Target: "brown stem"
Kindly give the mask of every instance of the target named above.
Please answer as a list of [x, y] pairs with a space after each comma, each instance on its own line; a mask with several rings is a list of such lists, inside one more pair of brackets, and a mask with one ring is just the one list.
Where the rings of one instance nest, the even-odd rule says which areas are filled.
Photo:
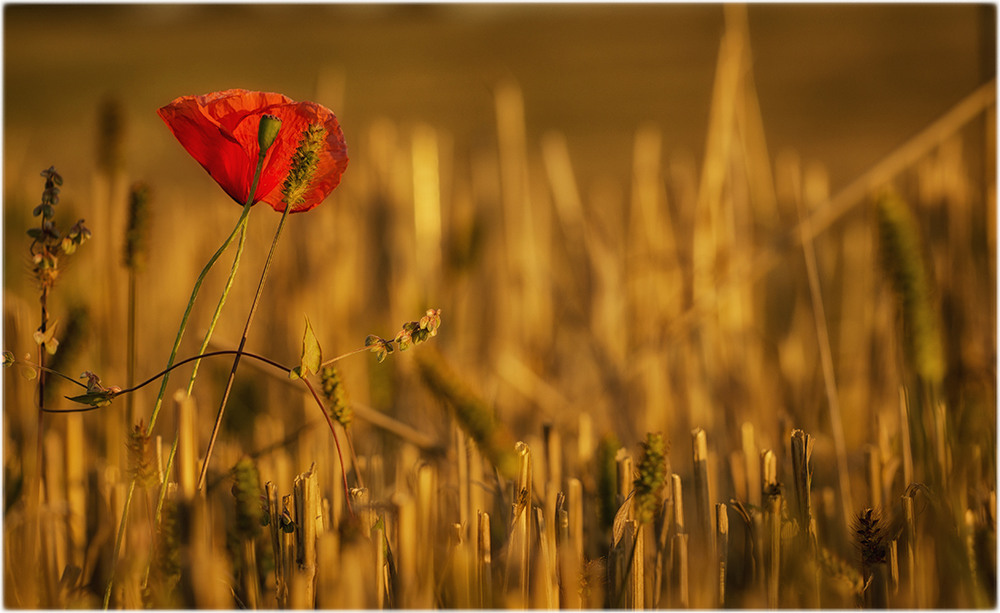
[[[306, 378], [301, 379], [306, 385], [319, 406], [323, 415], [326, 420], [333, 435], [342, 471], [342, 482], [344, 487], [345, 499], [352, 517], [356, 517], [351, 502], [351, 498], [343, 455], [339, 440], [333, 422], [325, 408], [321, 399], [312, 384]], [[360, 482], [360, 474], [358, 470], [356, 462], [354, 468]]]

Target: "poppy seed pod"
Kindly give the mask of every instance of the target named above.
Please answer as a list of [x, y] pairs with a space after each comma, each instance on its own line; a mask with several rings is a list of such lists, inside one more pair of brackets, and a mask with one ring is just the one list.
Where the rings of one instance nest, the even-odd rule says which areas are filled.
[[260, 121], [258, 131], [258, 142], [261, 153], [266, 152], [274, 142], [281, 128], [281, 120], [273, 115], [263, 115]]

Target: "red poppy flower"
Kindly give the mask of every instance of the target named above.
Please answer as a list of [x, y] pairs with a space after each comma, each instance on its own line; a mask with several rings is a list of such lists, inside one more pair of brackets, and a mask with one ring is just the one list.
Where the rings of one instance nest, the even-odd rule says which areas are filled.
[[258, 126], [264, 114], [281, 119], [281, 128], [272, 146], [267, 150], [261, 174], [253, 199], [254, 203], [264, 201], [281, 213], [285, 208], [283, 188], [300, 143], [312, 125], [314, 135], [317, 126], [326, 132], [311, 158], [315, 166], [308, 175], [308, 185], [292, 205], [290, 212], [302, 212], [312, 209], [325, 199], [339, 183], [348, 162], [347, 149], [341, 128], [333, 112], [318, 104], [310, 102], [296, 102], [281, 94], [232, 89], [199, 96], [183, 96], [158, 110], [159, 115], [182, 145], [238, 204], [243, 205], [247, 201], [259, 153]]

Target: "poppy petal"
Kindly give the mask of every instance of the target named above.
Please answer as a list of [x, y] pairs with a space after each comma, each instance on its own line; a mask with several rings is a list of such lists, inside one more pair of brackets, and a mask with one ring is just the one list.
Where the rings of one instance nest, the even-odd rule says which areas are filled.
[[284, 211], [281, 188], [286, 177], [303, 131], [310, 124], [321, 123], [327, 131], [326, 143], [320, 154], [312, 185], [304, 200], [294, 207], [291, 212], [302, 212], [317, 206], [338, 185], [348, 160], [343, 134], [334, 114], [326, 108], [311, 102], [298, 103], [281, 94], [233, 89], [197, 96], [182, 96], [157, 111], [177, 139], [188, 152], [238, 204], [243, 204], [247, 200], [259, 150], [257, 133], [261, 117], [266, 114], [274, 116], [282, 121], [282, 128], [272, 146], [267, 152], [253, 202], [264, 200], [276, 210]]

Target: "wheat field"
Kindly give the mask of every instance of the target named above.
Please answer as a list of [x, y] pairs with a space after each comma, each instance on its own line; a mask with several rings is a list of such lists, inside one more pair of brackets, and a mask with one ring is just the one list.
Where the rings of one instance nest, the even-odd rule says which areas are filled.
[[[692, 5], [606, 6], [131, 6], [5, 6], [4, 267], [4, 409], [4, 605], [11, 608], [994, 608], [996, 604], [996, 103], [994, 7], [841, 7]], [[172, 370], [159, 419], [148, 439], [134, 426], [149, 423], [161, 379], [89, 412], [42, 413], [76, 408], [74, 384], [37, 368], [39, 364], [77, 380], [85, 370], [125, 389], [164, 370], [193, 282], [241, 213], [154, 117], [172, 97], [234, 86], [257, 87], [319, 102], [338, 112], [352, 157], [342, 183], [322, 206], [288, 220], [245, 351], [271, 359], [242, 361], [203, 488], [196, 484], [232, 360], [220, 356], [195, 364]], [[210, 321], [234, 258], [230, 249], [206, 277], [177, 357], [196, 356], [209, 329], [208, 351], [236, 350], [279, 215], [259, 205], [250, 214], [244, 253], [217, 326]], [[41, 292], [27, 236], [50, 165], [61, 173], [60, 229], [84, 218], [93, 235], [60, 263], [57, 283]], [[886, 122], [870, 122], [881, 101], [835, 68], [783, 101], [784, 84], [838, 53], [857, 70], [884, 48], [894, 50], [901, 84]], [[286, 374], [300, 362], [306, 318], [327, 358], [343, 354], [336, 378], [312, 376], [326, 400]], [[369, 334], [388, 339], [431, 309], [441, 309], [436, 335], [383, 359], [364, 349]], [[129, 214], [141, 181], [149, 207], [141, 268], [127, 265]], [[837, 16], [856, 27], [836, 51], [806, 44], [810, 23]], [[885, 24], [895, 24], [922, 43], [880, 41]], [[51, 354], [35, 339], [44, 316], [59, 347]], [[794, 112], [823, 96], [828, 120]], [[797, 52], [802, 68], [766, 69]]]

